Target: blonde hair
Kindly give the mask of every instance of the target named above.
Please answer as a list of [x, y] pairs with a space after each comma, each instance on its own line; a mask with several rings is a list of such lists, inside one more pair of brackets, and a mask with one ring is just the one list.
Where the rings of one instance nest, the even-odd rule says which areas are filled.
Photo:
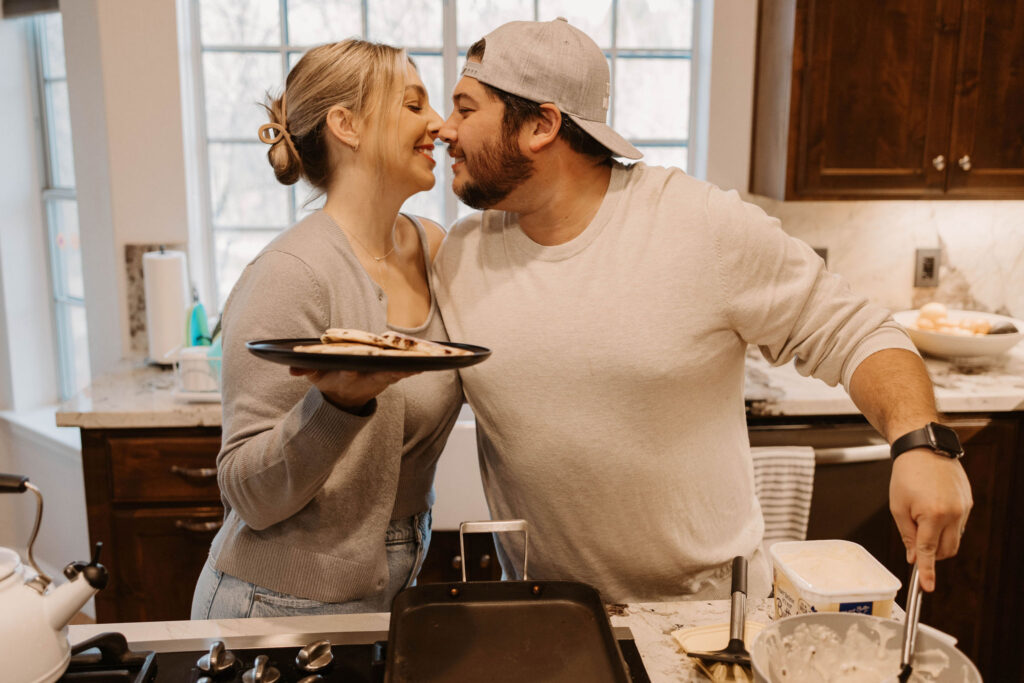
[[[330, 182], [332, 169], [328, 151], [325, 122], [327, 113], [335, 104], [346, 107], [359, 119], [370, 120], [373, 115], [396, 110], [401, 103], [390, 95], [402, 83], [408, 58], [404, 50], [387, 45], [356, 39], [316, 46], [305, 53], [288, 75], [284, 92], [276, 99], [268, 91], [264, 105], [271, 122], [260, 127], [260, 139], [271, 145], [267, 155], [276, 177], [281, 184], [292, 185], [302, 176], [315, 188], [324, 192]], [[266, 129], [273, 129], [276, 134], [272, 136]]]

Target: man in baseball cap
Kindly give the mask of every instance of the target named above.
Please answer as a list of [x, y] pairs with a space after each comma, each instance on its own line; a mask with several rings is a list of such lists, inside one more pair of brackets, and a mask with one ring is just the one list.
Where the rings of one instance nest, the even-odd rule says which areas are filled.
[[[938, 420], [928, 374], [910, 339], [885, 310], [856, 294], [806, 244], [788, 236], [761, 209], [675, 168], [623, 164], [613, 157], [640, 158], [639, 151], [606, 124], [610, 87], [606, 58], [592, 39], [563, 20], [505, 23], [472, 46], [453, 96], [454, 109], [438, 134], [449, 145], [456, 195], [479, 211], [455, 222], [433, 263], [435, 294], [450, 338], [492, 348], [488, 361], [460, 371], [464, 392], [476, 418], [482, 477], [492, 518], [525, 518], [530, 525], [529, 576], [580, 581], [596, 586], [607, 602], [728, 598], [732, 557], [749, 557], [749, 595], [767, 597], [772, 577], [762, 549], [764, 522], [754, 486], [744, 402], [745, 356], [751, 344], [776, 365], [795, 360], [798, 371], [846, 388], [857, 407], [891, 443]], [[919, 563], [924, 590], [934, 589], [934, 561], [955, 554], [972, 503], [969, 484], [959, 461], [924, 445], [900, 453], [892, 469], [889, 501], [912, 562]], [[510, 534], [498, 538], [498, 554], [506, 574], [520, 576], [526, 555], [523, 539]]]

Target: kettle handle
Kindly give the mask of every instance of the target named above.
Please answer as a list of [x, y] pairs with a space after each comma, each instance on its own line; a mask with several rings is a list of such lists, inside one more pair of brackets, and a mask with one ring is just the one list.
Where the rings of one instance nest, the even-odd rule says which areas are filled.
[[39, 489], [30, 483], [28, 476], [0, 473], [0, 493], [20, 493], [30, 489], [37, 497], [36, 518], [27, 548], [28, 562], [37, 573], [37, 577], [29, 583], [42, 594], [53, 579], [44, 573], [35, 561], [33, 554], [33, 546], [40, 528], [43, 510], [43, 498]]
[[0, 493], [23, 493], [27, 488], [29, 478], [23, 475], [0, 473]]

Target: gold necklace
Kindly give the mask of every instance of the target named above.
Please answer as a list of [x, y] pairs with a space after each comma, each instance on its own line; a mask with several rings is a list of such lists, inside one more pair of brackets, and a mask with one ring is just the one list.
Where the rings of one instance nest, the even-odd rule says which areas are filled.
[[386, 260], [390, 255], [396, 251], [397, 243], [395, 239], [396, 222], [393, 226], [391, 234], [391, 238], [392, 246], [385, 254], [379, 257], [375, 256], [354, 232], [344, 231], [346, 235], [351, 236], [364, 251], [368, 255], [373, 259], [377, 266], [378, 274], [378, 284], [386, 293], [389, 279], [389, 271]]

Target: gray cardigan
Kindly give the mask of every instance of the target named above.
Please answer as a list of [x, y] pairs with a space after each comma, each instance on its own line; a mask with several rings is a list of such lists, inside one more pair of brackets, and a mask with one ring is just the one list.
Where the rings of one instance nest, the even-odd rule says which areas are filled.
[[[318, 336], [330, 326], [379, 331], [387, 330], [386, 297], [361, 266], [342, 230], [320, 210], [279, 235], [244, 270], [227, 301], [223, 317], [223, 442], [218, 458], [218, 481], [225, 510], [224, 524], [212, 543], [211, 554], [216, 569], [269, 589], [323, 602], [345, 602], [381, 591], [388, 579], [384, 534], [390, 521], [422, 512], [431, 505], [434, 467], [461, 406], [461, 387], [455, 371], [423, 373], [401, 381], [379, 394], [368, 416], [356, 416], [331, 405], [306, 379], [290, 376], [287, 367], [256, 358], [245, 349], [246, 340]], [[395, 328], [431, 339], [448, 339], [433, 301], [427, 322], [417, 329]], [[429, 273], [429, 251], [424, 228], [413, 220], [419, 230]]]

